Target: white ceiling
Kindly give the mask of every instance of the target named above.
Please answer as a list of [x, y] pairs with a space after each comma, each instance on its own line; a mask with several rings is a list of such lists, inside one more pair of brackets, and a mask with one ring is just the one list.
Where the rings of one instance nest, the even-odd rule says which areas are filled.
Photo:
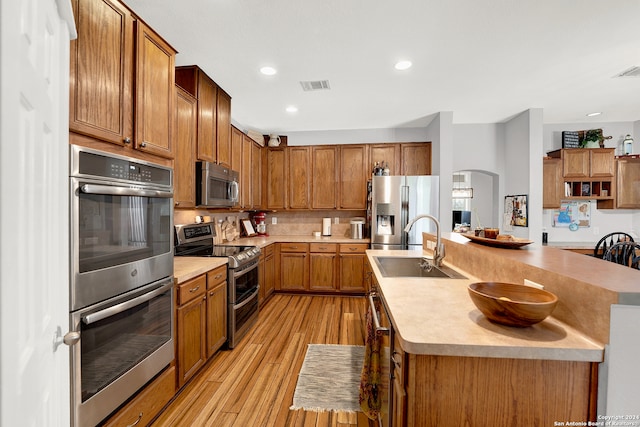
[[[545, 123], [575, 123], [629, 121], [640, 120], [640, 77], [613, 77], [640, 63], [640, 0], [218, 0], [123, 0], [131, 8], [178, 50], [176, 65], [198, 65], [232, 96], [232, 119], [241, 126], [267, 132], [412, 127], [425, 125], [434, 113], [452, 110], [454, 123], [499, 123], [529, 108], [543, 108]], [[304, 93], [299, 81], [329, 79], [331, 90]], [[403, 73], [392, 68], [399, 59], [410, 59], [414, 66]], [[258, 73], [263, 65], [274, 66], [279, 72], [271, 78]], [[287, 105], [296, 105], [300, 110], [293, 114], [284, 111]], [[587, 112], [602, 111], [601, 117], [587, 118]]]

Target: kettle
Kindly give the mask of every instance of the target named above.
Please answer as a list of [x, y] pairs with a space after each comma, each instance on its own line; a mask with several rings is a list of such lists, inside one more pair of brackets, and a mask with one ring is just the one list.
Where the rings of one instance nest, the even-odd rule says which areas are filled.
[[268, 146], [271, 147], [277, 147], [280, 145], [281, 141], [281, 140], [279, 136], [275, 134], [270, 134], [269, 137]]

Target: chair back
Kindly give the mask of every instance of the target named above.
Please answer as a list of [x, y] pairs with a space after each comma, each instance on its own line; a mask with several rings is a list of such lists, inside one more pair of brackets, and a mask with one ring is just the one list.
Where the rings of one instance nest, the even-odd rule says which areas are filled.
[[594, 251], [594, 257], [600, 258], [602, 259], [609, 248], [613, 246], [614, 244], [622, 242], [634, 242], [633, 237], [627, 233], [623, 232], [614, 232], [607, 234], [600, 239], [595, 246]]
[[603, 259], [619, 264], [638, 269], [640, 269], [640, 243], [632, 242], [619, 242], [608, 248]]

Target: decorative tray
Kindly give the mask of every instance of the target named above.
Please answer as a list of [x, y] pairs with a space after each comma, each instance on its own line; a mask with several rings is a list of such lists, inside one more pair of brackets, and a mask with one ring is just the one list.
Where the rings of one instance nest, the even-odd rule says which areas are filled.
[[512, 237], [513, 240], [501, 240], [491, 239], [479, 236], [475, 236], [475, 234], [467, 233], [462, 235], [467, 238], [474, 242], [487, 245], [489, 246], [507, 248], [518, 248], [533, 243], [533, 241], [515, 237]]

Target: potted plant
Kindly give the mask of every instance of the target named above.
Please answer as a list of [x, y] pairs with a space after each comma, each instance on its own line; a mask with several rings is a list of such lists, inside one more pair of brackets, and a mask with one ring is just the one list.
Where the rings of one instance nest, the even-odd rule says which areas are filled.
[[593, 129], [585, 131], [584, 137], [580, 144], [580, 148], [600, 148], [600, 144], [604, 139], [602, 135], [602, 129]]

